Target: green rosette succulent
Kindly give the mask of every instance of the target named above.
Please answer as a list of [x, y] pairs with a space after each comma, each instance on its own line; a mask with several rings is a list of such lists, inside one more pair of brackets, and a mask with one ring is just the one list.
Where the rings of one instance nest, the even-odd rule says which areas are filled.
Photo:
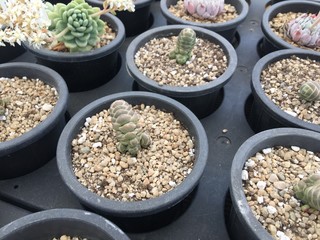
[[315, 101], [320, 100], [320, 83], [315, 81], [310, 81], [301, 85], [301, 86], [299, 89], [299, 93], [301, 98], [307, 101]]
[[177, 63], [182, 65], [186, 63], [191, 57], [191, 53], [196, 41], [196, 34], [194, 30], [190, 28], [185, 28], [179, 33], [175, 50], [169, 53], [169, 58], [172, 59], [176, 59]]
[[93, 7], [83, 0], [73, 0], [67, 5], [60, 3], [53, 5], [47, 2], [47, 13], [51, 23], [49, 30], [54, 33], [57, 41], [63, 42], [70, 52], [79, 52], [88, 51], [95, 47], [100, 40], [100, 36], [105, 32], [105, 23], [100, 19], [100, 15], [96, 14], [101, 10], [97, 7]]
[[151, 141], [150, 136], [143, 132], [141, 127], [138, 123], [140, 117], [132, 108], [132, 106], [123, 100], [117, 100], [112, 103], [110, 107], [109, 112], [112, 118], [113, 127], [116, 132], [116, 137], [118, 141], [117, 147], [120, 152], [123, 153], [129, 152], [128, 153], [133, 156], [136, 156], [138, 152], [141, 148], [146, 148], [150, 145]]
[[[320, 174], [314, 174], [302, 180], [297, 184], [293, 187], [293, 189], [295, 196], [299, 199], [305, 204], [315, 209], [320, 210]], [[303, 209], [306, 209], [305, 205], [304, 207], [303, 205]]]

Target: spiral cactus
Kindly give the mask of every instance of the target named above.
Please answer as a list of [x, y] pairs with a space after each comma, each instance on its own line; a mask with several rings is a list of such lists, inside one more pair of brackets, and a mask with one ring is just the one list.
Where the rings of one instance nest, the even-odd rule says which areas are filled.
[[285, 26], [285, 32], [288, 38], [292, 40], [294, 42], [302, 46], [313, 47], [320, 47], [320, 27], [318, 23], [320, 19], [320, 17], [313, 14], [311, 15], [306, 13], [301, 15], [297, 18], [292, 20], [288, 23]]
[[101, 20], [99, 15], [93, 15], [101, 10], [97, 7], [93, 7], [91, 6], [83, 0], [72, 0], [69, 4], [65, 5], [66, 4], [59, 3], [54, 5], [47, 3], [48, 7], [47, 10], [48, 16], [51, 21], [51, 26], [50, 24], [49, 30], [53, 31], [57, 40], [64, 43], [64, 45], [68, 48], [70, 52], [79, 52], [88, 51], [92, 49], [100, 41], [100, 37], [105, 31], [105, 23]]
[[301, 85], [300, 90], [299, 88], [299, 93], [302, 99], [306, 100], [307, 101], [315, 101], [320, 100], [320, 83], [315, 81], [310, 81]]
[[195, 44], [196, 40], [196, 34], [194, 30], [190, 28], [185, 28], [179, 33], [176, 48], [171, 52], [170, 52], [169, 56], [170, 60], [175, 58], [177, 63], [182, 65], [184, 64], [190, 59], [192, 50]]
[[224, 10], [224, 0], [184, 0], [184, 7], [186, 12], [195, 17], [201, 19], [208, 19], [213, 20], [217, 15], [221, 14]]
[[117, 100], [112, 103], [110, 107], [109, 112], [112, 118], [113, 127], [116, 132], [116, 137], [118, 141], [117, 147], [119, 151], [123, 153], [128, 152], [131, 156], [136, 156], [138, 152], [141, 148], [146, 148], [150, 145], [151, 141], [150, 137], [144, 132], [142, 130], [138, 123], [140, 117], [132, 108], [132, 106], [123, 100]]
[[293, 189], [295, 196], [299, 199], [305, 204], [315, 209], [320, 210], [320, 174], [314, 174], [301, 181], [293, 187]]

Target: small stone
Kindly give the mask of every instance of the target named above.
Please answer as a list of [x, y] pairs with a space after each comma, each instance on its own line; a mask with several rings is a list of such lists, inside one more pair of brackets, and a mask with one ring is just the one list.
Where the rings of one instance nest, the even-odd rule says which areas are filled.
[[258, 181], [256, 185], [259, 189], [265, 189], [266, 185], [266, 182], [262, 181]]
[[268, 207], [267, 205], [267, 210], [269, 214], [275, 214], [277, 211], [278, 210], [274, 207], [269, 205]]
[[263, 149], [262, 152], [265, 154], [271, 153], [272, 152], [272, 148], [265, 148], [267, 149]]
[[278, 181], [279, 179], [277, 175], [273, 173], [274, 174], [270, 174], [268, 181], [273, 183], [274, 182]]
[[51, 111], [52, 110], [54, 106], [50, 105], [52, 104], [46, 103], [44, 105], [43, 103], [42, 109], [45, 111]]
[[242, 180], [246, 181], [247, 180], [249, 179], [249, 175], [247, 170], [242, 170]]
[[286, 189], [288, 186], [288, 184], [286, 182], [282, 181], [276, 181], [278, 182], [274, 182], [275, 189], [276, 188], [280, 190]]
[[291, 149], [296, 152], [298, 152], [300, 149], [300, 147], [295, 146], [291, 146]]

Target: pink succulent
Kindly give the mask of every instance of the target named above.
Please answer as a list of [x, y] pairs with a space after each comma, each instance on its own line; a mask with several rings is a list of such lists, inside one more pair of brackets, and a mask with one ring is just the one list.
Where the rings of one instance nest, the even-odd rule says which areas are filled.
[[320, 20], [320, 16], [314, 15], [315, 14], [310, 15], [305, 13], [306, 14], [303, 14], [297, 18], [290, 21], [286, 26], [286, 35], [293, 41], [302, 46], [315, 47], [320, 47], [320, 26], [318, 23]]
[[184, 0], [184, 7], [186, 11], [187, 12], [193, 16], [197, 18], [204, 19], [213, 19], [218, 15], [224, 11], [224, 0]]

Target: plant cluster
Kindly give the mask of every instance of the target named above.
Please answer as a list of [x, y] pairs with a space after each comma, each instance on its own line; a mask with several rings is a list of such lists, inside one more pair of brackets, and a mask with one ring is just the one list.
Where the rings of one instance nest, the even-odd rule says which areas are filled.
[[320, 14], [317, 15], [304, 13], [298, 17], [288, 22], [285, 26], [285, 32], [287, 37], [299, 45], [309, 47], [320, 47], [320, 24], [319, 26], [320, 18]]
[[307, 210], [310, 206], [311, 207], [315, 209], [320, 210], [320, 174], [318, 173], [319, 174], [314, 174], [302, 180], [297, 184], [293, 187], [293, 189], [295, 196], [299, 199], [305, 204], [307, 204], [302, 207], [303, 210]]
[[133, 156], [136, 156], [138, 152], [141, 148], [146, 148], [150, 145], [151, 141], [149, 135], [144, 132], [142, 128], [139, 124], [140, 115], [135, 112], [130, 104], [123, 100], [117, 100], [112, 103], [110, 107], [109, 112], [112, 118], [113, 127], [116, 132], [116, 137], [118, 141], [117, 147], [120, 152], [123, 153], [129, 152], [128, 153]]
[[182, 65], [186, 63], [191, 57], [191, 53], [196, 41], [196, 34], [194, 30], [190, 28], [185, 28], [179, 33], [175, 50], [169, 53], [169, 58], [172, 59], [176, 59], [177, 63]]
[[316, 81], [310, 81], [301, 85], [301, 86], [299, 89], [299, 93], [301, 98], [307, 101], [316, 101], [320, 100], [320, 83]]
[[58, 3], [54, 5], [42, 1], [44, 0], [0, 0], [0, 45], [5, 46], [6, 41], [12, 45], [16, 43], [20, 44], [25, 41], [37, 48], [50, 42], [51, 47], [60, 43], [64, 45], [71, 52], [87, 51], [95, 47], [100, 38], [105, 32], [105, 24], [100, 18], [101, 15], [109, 12], [114, 14], [118, 11], [135, 11], [135, 7], [132, 0], [104, 0], [103, 5], [103, 9], [91, 6], [83, 0], [72, 0], [69, 4]]
[[184, 0], [184, 7], [186, 12], [191, 15], [199, 19], [209, 19], [213, 20], [214, 19], [220, 14], [224, 12], [224, 0]]

